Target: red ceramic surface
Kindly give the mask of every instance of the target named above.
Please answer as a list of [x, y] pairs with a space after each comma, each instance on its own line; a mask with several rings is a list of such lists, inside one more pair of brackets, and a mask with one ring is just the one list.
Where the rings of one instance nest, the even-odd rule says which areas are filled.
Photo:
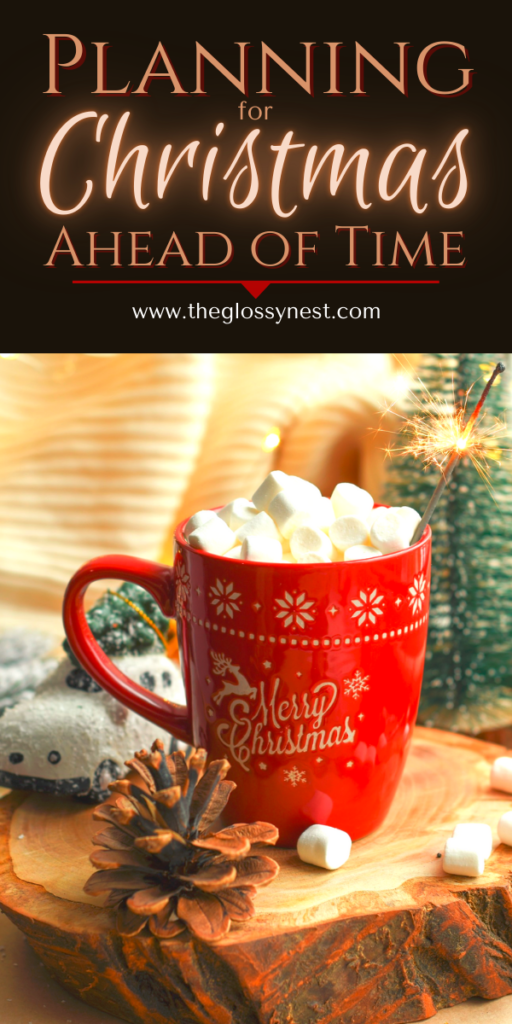
[[[281, 845], [293, 846], [302, 830], [315, 821], [346, 830], [354, 840], [374, 830], [386, 816], [402, 773], [418, 706], [426, 646], [429, 602], [431, 532], [411, 548], [370, 560], [321, 564], [251, 563], [194, 551], [185, 541], [181, 524], [176, 533], [174, 568], [125, 556], [108, 556], [88, 562], [70, 581], [64, 601], [64, 625], [72, 648], [84, 667], [103, 687], [135, 711], [195, 745], [206, 747], [212, 758], [227, 757], [233, 767], [229, 777], [239, 784], [228, 803], [229, 821], [267, 820], [279, 826]], [[175, 615], [189, 709], [179, 708], [138, 686], [119, 671], [97, 645], [87, 625], [83, 608], [83, 595], [90, 582], [103, 578], [125, 579], [140, 584], [153, 595], [166, 615]]]

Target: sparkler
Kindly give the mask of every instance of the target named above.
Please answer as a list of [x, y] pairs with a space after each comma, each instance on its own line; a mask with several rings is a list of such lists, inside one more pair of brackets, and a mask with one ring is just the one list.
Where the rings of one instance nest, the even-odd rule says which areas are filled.
[[411, 540], [411, 544], [416, 543], [421, 537], [434, 512], [441, 495], [449, 482], [456, 466], [462, 457], [470, 457], [482, 475], [486, 476], [485, 447], [485, 440], [501, 429], [501, 425], [495, 425], [489, 429], [476, 430], [476, 424], [491, 387], [497, 377], [505, 371], [505, 365], [498, 361], [478, 401], [466, 424], [465, 419], [465, 406], [455, 411], [454, 415], [437, 421], [422, 420], [416, 416], [411, 422], [415, 432], [415, 440], [403, 450], [413, 454], [417, 457], [423, 455], [424, 460], [429, 463], [436, 463], [441, 470], [442, 475], [432, 495], [422, 518], [418, 524]]

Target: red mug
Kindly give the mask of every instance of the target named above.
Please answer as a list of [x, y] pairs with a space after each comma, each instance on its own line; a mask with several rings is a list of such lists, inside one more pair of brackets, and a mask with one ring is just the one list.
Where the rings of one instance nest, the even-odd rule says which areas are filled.
[[[346, 830], [354, 840], [374, 830], [387, 814], [403, 771], [419, 701], [427, 636], [430, 578], [431, 531], [428, 526], [421, 541], [406, 549], [368, 560], [320, 564], [256, 563], [214, 555], [191, 548], [182, 533], [186, 520], [176, 530], [174, 567], [121, 555], [102, 556], [87, 563], [71, 578], [64, 600], [64, 625], [71, 647], [84, 668], [105, 689], [132, 710], [189, 743], [206, 748], [212, 758], [227, 757], [232, 766], [230, 776], [237, 784], [226, 809], [226, 821], [269, 820], [279, 828], [281, 846], [293, 846], [304, 829], [316, 822]], [[83, 597], [88, 584], [100, 579], [124, 579], [148, 589], [166, 615], [176, 617], [180, 654], [188, 705], [182, 708], [137, 685], [118, 669], [96, 643], [84, 616]]]

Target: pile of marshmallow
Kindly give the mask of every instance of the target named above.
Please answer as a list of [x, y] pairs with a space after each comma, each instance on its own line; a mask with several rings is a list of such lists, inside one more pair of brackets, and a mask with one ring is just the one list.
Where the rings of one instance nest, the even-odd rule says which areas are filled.
[[194, 548], [230, 558], [262, 562], [307, 563], [360, 560], [391, 553], [408, 547], [421, 516], [410, 507], [376, 508], [370, 492], [350, 483], [337, 483], [330, 498], [324, 497], [315, 485], [298, 477], [274, 470], [265, 479], [250, 499], [236, 498], [217, 512], [202, 510], [191, 516], [183, 531], [189, 544]]

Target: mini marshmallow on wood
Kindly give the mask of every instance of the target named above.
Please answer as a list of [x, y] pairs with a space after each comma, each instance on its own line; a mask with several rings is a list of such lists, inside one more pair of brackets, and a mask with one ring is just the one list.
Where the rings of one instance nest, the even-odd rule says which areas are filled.
[[330, 870], [334, 870], [340, 867], [349, 859], [352, 843], [350, 836], [344, 831], [328, 826], [320, 824], [314, 824], [305, 830], [300, 836], [297, 843], [297, 853], [302, 861]]
[[458, 841], [480, 849], [485, 861], [492, 854], [492, 832], [489, 824], [479, 823], [458, 823], [455, 828], [452, 837]]
[[503, 843], [512, 846], [512, 811], [508, 811], [502, 815], [498, 823], [497, 830], [499, 839]]
[[194, 548], [218, 555], [223, 555], [236, 545], [236, 538], [235, 534], [226, 523], [215, 514], [212, 519], [207, 521], [190, 533], [187, 539], [189, 544]]
[[452, 837], [446, 840], [443, 858], [443, 870], [447, 873], [475, 877], [483, 873], [485, 869], [485, 862], [480, 844], [468, 839], [463, 840]]
[[512, 793], [512, 757], [503, 756], [497, 758], [494, 762], [491, 769], [490, 782], [491, 787], [501, 790], [505, 792]]

